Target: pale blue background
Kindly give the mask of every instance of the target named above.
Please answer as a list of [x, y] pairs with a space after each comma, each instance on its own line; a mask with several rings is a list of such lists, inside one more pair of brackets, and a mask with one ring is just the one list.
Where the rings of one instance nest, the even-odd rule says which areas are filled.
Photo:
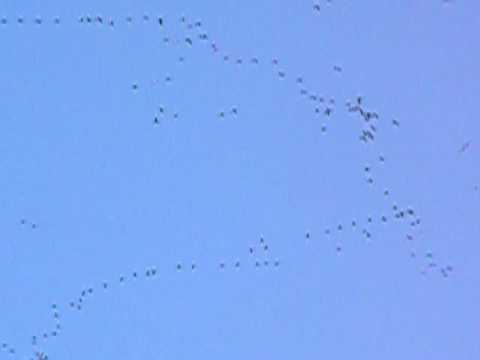
[[[446, 6], [441, 0], [337, 1], [315, 13], [309, 1], [85, 1], [79, 2], [2, 0], [0, 11], [10, 22], [0, 28], [0, 244], [0, 339], [17, 353], [0, 352], [0, 359], [23, 359], [31, 357], [30, 336], [52, 330], [54, 323], [50, 306], [55, 302], [59, 306], [62, 330], [59, 337], [40, 342], [40, 349], [55, 359], [480, 359], [479, 191], [474, 188], [480, 184], [478, 106], [480, 89], [478, 35], [480, 31], [480, 7], [477, 1], [456, 1]], [[372, 146], [359, 143], [360, 117], [345, 113], [344, 102], [364, 94], [366, 107], [380, 113], [378, 138]], [[417, 259], [409, 259], [411, 247], [404, 238], [410, 226], [391, 220], [391, 204], [413, 207], [423, 221], [414, 233]], [[337, 99], [331, 120], [314, 114], [312, 102], [301, 97], [295, 78], [302, 75], [308, 91]], [[281, 259], [281, 266], [255, 269], [247, 249], [263, 235], [271, 248], [254, 258]], [[178, 20], [184, 14], [188, 23], [200, 19], [204, 30], [216, 41], [222, 55], [216, 55]], [[453, 275], [444, 280], [437, 270], [423, 275], [426, 251], [432, 251], [437, 264], [454, 266]], [[159, 272], [155, 279], [130, 280], [120, 288], [117, 277], [155, 265]], [[67, 303], [90, 285], [95, 292], [81, 312], [68, 310]], [[78, 24], [76, 18], [88, 14], [116, 18], [116, 27]], [[142, 14], [163, 15], [165, 26], [140, 21]], [[368, 216], [374, 217], [370, 243], [360, 234]], [[187, 265], [195, 260], [198, 271], [175, 271], [177, 262]], [[159, 104], [168, 112], [155, 128], [153, 118]], [[363, 166], [372, 166], [374, 186], [366, 184]], [[245, 62], [238, 66], [220, 59], [224, 52]], [[323, 231], [342, 223], [345, 230], [327, 237]], [[238, 107], [238, 115], [219, 119], [217, 113]], [[104, 279], [112, 282], [107, 294], [99, 286]], [[164, 35], [180, 41], [178, 45], [163, 43]], [[472, 142], [465, 154], [457, 152], [467, 140]], [[230, 267], [237, 258], [243, 262], [239, 271]], [[185, 35], [195, 39], [191, 49], [184, 43]], [[34, 16], [40, 16], [49, 23], [34, 25]], [[14, 23], [17, 15], [25, 16], [24, 26]], [[387, 225], [377, 221], [382, 214], [390, 216]], [[349, 224], [354, 217], [360, 225], [354, 232]], [[287, 73], [284, 81], [275, 76], [278, 69]], [[391, 127], [391, 118], [400, 120], [400, 129]], [[135, 18], [129, 27], [123, 20], [128, 14]], [[269, 61], [275, 57], [281, 62], [276, 70]], [[217, 268], [221, 260], [228, 264], [223, 273]], [[253, 56], [260, 58], [258, 66], [247, 62]], [[387, 159], [383, 166], [376, 160], [380, 153]], [[342, 65], [343, 73], [334, 73], [332, 66]], [[60, 16], [61, 25], [52, 25], [53, 17]], [[387, 187], [392, 194], [388, 200], [382, 194]], [[132, 83], [140, 84], [137, 93], [131, 90]], [[170, 85], [161, 81], [171, 75]], [[344, 249], [336, 255], [337, 243]]]

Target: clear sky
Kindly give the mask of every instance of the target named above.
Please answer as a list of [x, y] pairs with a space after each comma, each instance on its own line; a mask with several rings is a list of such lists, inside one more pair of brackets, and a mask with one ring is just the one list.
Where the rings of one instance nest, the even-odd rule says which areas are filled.
[[320, 12], [308, 1], [83, 1], [79, 2], [3, 0], [0, 6], [1, 79], [0, 84], [0, 360], [24, 360], [41, 350], [52, 360], [157, 359], [480, 359], [479, 189], [480, 185], [478, 108], [480, 89], [478, 36], [480, 25], [480, 6], [477, 1], [405, 0], [320, 2]]

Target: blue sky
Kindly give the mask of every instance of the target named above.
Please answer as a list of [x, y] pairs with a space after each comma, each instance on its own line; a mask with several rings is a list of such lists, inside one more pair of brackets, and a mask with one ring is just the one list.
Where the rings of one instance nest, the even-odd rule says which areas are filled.
[[[1, 69], [0, 96], [0, 236], [2, 247], [0, 313], [0, 359], [30, 359], [35, 351], [43, 351], [51, 359], [160, 358], [258, 359], [263, 358], [468, 359], [480, 357], [478, 304], [480, 300], [478, 255], [480, 178], [477, 111], [480, 53], [476, 47], [480, 9], [474, 1], [383, 1], [322, 3], [317, 13], [309, 1], [282, 3], [275, 1], [241, 2], [228, 0], [220, 2], [86, 1], [73, 4], [56, 1], [3, 1], [0, 10]], [[360, 95], [362, 111], [379, 113], [367, 123], [358, 112], [349, 112], [345, 102], [355, 105]], [[374, 140], [364, 144], [359, 138], [363, 129], [374, 133]]]

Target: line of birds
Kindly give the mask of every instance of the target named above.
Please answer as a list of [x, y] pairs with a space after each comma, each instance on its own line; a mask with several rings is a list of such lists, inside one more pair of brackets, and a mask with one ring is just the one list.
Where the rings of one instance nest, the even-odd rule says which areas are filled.
[[[374, 143], [378, 130], [378, 123], [380, 116], [376, 111], [372, 111], [367, 109], [364, 104], [364, 96], [357, 96], [354, 101], [347, 100], [346, 105], [347, 113], [358, 113], [361, 117], [363, 121], [363, 128], [359, 137], [360, 141], [366, 143]], [[309, 92], [304, 86], [304, 78], [301, 76], [297, 76], [294, 81], [300, 88], [300, 94], [315, 104], [315, 114], [322, 114], [328, 119], [334, 113], [336, 101], [331, 97], [329, 98]], [[279, 79], [283, 80], [287, 77], [285, 70], [277, 70], [280, 62], [278, 58], [273, 58], [271, 61], [274, 73], [276, 72]], [[369, 185], [374, 185], [374, 180], [369, 167], [365, 167], [366, 181]], [[213, 54], [219, 53], [219, 47], [215, 42], [211, 42], [211, 48]], [[400, 123], [397, 119], [392, 119], [390, 124], [395, 128], [400, 128]], [[404, 219], [404, 212], [400, 211], [394, 215], [396, 219]], [[250, 62], [257, 65], [260, 61], [258, 57], [252, 57]], [[387, 188], [383, 190], [383, 195], [386, 197], [390, 196], [390, 190]], [[385, 156], [381, 154], [378, 157], [379, 162], [385, 163]], [[319, 130], [323, 133], [326, 133], [327, 127], [324, 123]], [[420, 220], [411, 221], [410, 226], [413, 227], [419, 224]], [[233, 62], [236, 64], [243, 64], [242, 58], [238, 58]], [[363, 232], [366, 238], [371, 238], [371, 233], [365, 230]], [[335, 64], [334, 71], [341, 72], [342, 68]], [[224, 55], [223, 60], [228, 62], [231, 58], [228, 55]], [[218, 117], [222, 118], [227, 114], [221, 110]], [[406, 234], [407, 238], [413, 239], [412, 234]], [[387, 216], [382, 216], [383, 221], [386, 222]], [[193, 46], [193, 41], [188, 43]], [[323, 105], [323, 110], [318, 104]], [[231, 110], [235, 114], [238, 112]], [[158, 119], [153, 122], [158, 123]]]
[[[363, 96], [358, 96], [354, 103], [347, 101], [346, 105], [348, 112], [355, 113], [359, 113], [363, 119], [366, 127], [361, 131], [360, 140], [364, 142], [373, 142], [377, 131], [377, 127], [375, 123], [379, 118], [379, 114], [373, 111], [366, 110], [363, 104]], [[327, 117], [331, 116], [334, 111], [335, 99], [332, 98], [328, 99], [309, 92], [302, 86], [304, 82], [303, 77], [297, 77], [295, 82], [301, 86], [300, 94], [306, 96], [310, 100], [325, 105], [324, 110], [317, 106], [315, 108], [315, 113], [322, 113]], [[90, 23], [95, 21], [103, 23], [102, 17], [80, 17], [80, 22], [85, 22]], [[154, 124], [159, 124], [159, 118], [165, 114], [164, 108], [160, 106], [159, 115], [154, 117]], [[286, 76], [285, 70], [276, 70], [279, 78], [283, 80]], [[215, 42], [211, 42], [211, 47], [214, 54], [220, 51]], [[270, 63], [275, 67], [279, 66], [279, 62], [278, 58], [273, 58]], [[192, 38], [187, 37], [184, 42], [192, 47], [193, 43]], [[189, 24], [188, 28], [199, 27], [203, 24], [200, 22], [196, 22], [195, 25]], [[373, 184], [373, 176], [368, 176], [366, 180], [368, 184]], [[260, 60], [256, 57], [252, 57], [251, 63], [258, 64]], [[342, 70], [341, 66], [334, 65], [334, 71], [341, 72]], [[398, 121], [394, 119], [391, 124], [396, 127], [400, 125]], [[135, 91], [139, 89], [139, 85], [135, 83], [131, 88]], [[237, 58], [235, 64], [243, 64], [242, 58]], [[218, 115], [221, 118], [225, 117], [226, 112], [220, 111]], [[133, 17], [126, 17], [125, 22], [133, 22]], [[237, 115], [238, 110], [234, 107], [231, 112], [233, 115]], [[383, 195], [387, 196], [391, 193], [386, 188]], [[167, 75], [165, 82], [171, 82], [172, 78]], [[322, 125], [321, 131], [326, 132], [326, 125]], [[146, 21], [150, 20], [150, 17], [144, 16], [142, 19]], [[178, 118], [178, 113], [173, 113], [173, 119]], [[184, 23], [187, 21], [183, 16], [180, 21]], [[223, 59], [227, 61], [230, 59], [226, 54]]]
[[[365, 226], [354, 220], [349, 223], [352, 229], [361, 228], [361, 235], [368, 240], [374, 238], [369, 226], [376, 221], [383, 223], [395, 220], [408, 223], [410, 227], [405, 236], [408, 243], [415, 242], [416, 238], [412, 230], [421, 224], [421, 220], [412, 208], [401, 208], [394, 204], [391, 209], [391, 214], [377, 217], [367, 217]], [[354, 102], [346, 101], [347, 112], [359, 114], [363, 120], [364, 127], [360, 136], [361, 141], [367, 143], [373, 143], [377, 135], [377, 123], [381, 117], [374, 111], [367, 110], [362, 96], [358, 96]], [[334, 114], [336, 102], [334, 98], [327, 98], [309, 92], [304, 86], [304, 77], [296, 77], [295, 82], [300, 86], [300, 94], [315, 104], [315, 114], [322, 114], [328, 118]], [[37, 349], [39, 340], [57, 337], [61, 332], [60, 315], [57, 304], [52, 304], [54, 323], [54, 329], [32, 337], [32, 345], [34, 349], [34, 354], [38, 360], [49, 358]], [[103, 282], [98, 286], [102, 292], [106, 292], [113, 284], [122, 284], [133, 279], [156, 277], [157, 271], [155, 267], [149, 267], [140, 273], [135, 271], [128, 275], [121, 275], [113, 282]], [[433, 253], [429, 251], [421, 258], [426, 259], [426, 267], [422, 270], [422, 274], [427, 274], [430, 269], [438, 269], [442, 276], [446, 278], [454, 271], [452, 265], [440, 266], [435, 259]], [[81, 291], [76, 299], [69, 301], [66, 308], [82, 310], [91, 296], [98, 291], [97, 287], [91, 287]], [[92, 23], [115, 25], [115, 21], [106, 19], [100, 16], [84, 16], [79, 19], [79, 23], [94, 24]], [[246, 63], [257, 64], [261, 62], [258, 57], [251, 57], [249, 61], [244, 61], [242, 57], [233, 58], [228, 55], [223, 55], [223, 61], [240, 65]], [[277, 79], [284, 80], [288, 78], [287, 72], [279, 67], [279, 61], [276, 57], [270, 61]], [[276, 267], [280, 266], [280, 261], [254, 258], [253, 264], [255, 268], [272, 266]], [[200, 268], [196, 262], [186, 264], [182, 263], [175, 264], [176, 272], [195, 271]], [[219, 270], [230, 268], [236, 269], [243, 267], [243, 263], [238, 260], [232, 263], [220, 261], [217, 265]], [[254, 257], [258, 247], [266, 253], [269, 249], [269, 245], [260, 237], [260, 245], [249, 247], [249, 254]], [[330, 237], [334, 232], [340, 233], [347, 227], [340, 223], [335, 226], [324, 229], [324, 235]], [[372, 166], [368, 165], [363, 168], [367, 183], [373, 185]], [[155, 20], [159, 25], [163, 25], [164, 21], [162, 17], [155, 18], [144, 15], [140, 20], [145, 21]], [[181, 42], [192, 48], [195, 42], [194, 37], [188, 36]], [[164, 116], [166, 107], [160, 106], [158, 115], [154, 118], [154, 123], [158, 125], [160, 116]], [[6, 343], [2, 343], [1, 348], [11, 354], [16, 354], [15, 349]], [[221, 54], [217, 42], [211, 42], [210, 47], [213, 54]], [[338, 241], [334, 248], [337, 253], [341, 253], [345, 246], [342, 242]], [[189, 29], [202, 27], [202, 22], [196, 22], [187, 25]], [[203, 32], [197, 35], [199, 40], [207, 40], [208, 36]], [[418, 258], [421, 252], [411, 251], [410, 258]], [[237, 115], [239, 110], [234, 106], [228, 114]], [[332, 69], [339, 74], [343, 69], [336, 64]], [[313, 234], [308, 231], [304, 233], [306, 239], [313, 239]], [[391, 123], [396, 129], [401, 125], [395, 118]], [[134, 23], [134, 18], [129, 16], [124, 19], [126, 23]], [[379, 163], [385, 163], [385, 155], [378, 155]], [[138, 91], [141, 87], [136, 83], [132, 85], [132, 90]], [[218, 116], [222, 118], [228, 115], [226, 111], [220, 111]], [[39, 25], [45, 22], [37, 17], [34, 23]], [[382, 191], [385, 197], [390, 196], [390, 191], [386, 189]], [[7, 18], [1, 18], [0, 24], [8, 24]], [[25, 23], [24, 19], [19, 17], [16, 23], [21, 24]], [[165, 78], [165, 82], [170, 83], [173, 79], [169, 76]], [[165, 37], [163, 42], [171, 42], [171, 38]], [[326, 132], [326, 125], [322, 125], [321, 131]], [[55, 18], [54, 23], [59, 24], [61, 19]], [[173, 113], [173, 118], [178, 118], [178, 113]], [[27, 225], [27, 221], [23, 220], [22, 225]], [[184, 16], [180, 21], [186, 23]], [[184, 61], [183, 56], [178, 61]]]
[[[119, 275], [115, 281], [102, 281], [96, 286], [88, 287], [81, 290], [75, 298], [64, 305], [64, 308], [72, 310], [81, 311], [86, 305], [88, 301], [97, 292], [106, 293], [110, 291], [114, 285], [121, 286], [129, 282], [144, 279], [150, 280], [157, 277], [158, 271], [156, 267], [151, 266], [142, 271], [132, 271], [129, 275], [123, 274]], [[273, 258], [269, 255], [271, 247], [262, 236], [257, 243], [248, 247], [248, 261], [241, 261], [238, 259], [232, 262], [221, 261], [217, 263], [217, 269], [222, 272], [228, 269], [239, 270], [249, 263], [254, 268], [278, 268], [282, 265], [278, 258]], [[51, 304], [51, 310], [53, 321], [53, 328], [38, 335], [31, 336], [31, 340], [32, 352], [34, 356], [29, 360], [48, 360], [48, 356], [41, 349], [47, 341], [58, 337], [63, 329], [61, 324], [60, 307], [57, 303]], [[179, 262], [174, 265], [175, 272], [180, 273], [187, 271], [192, 272], [201, 271], [202, 267], [195, 262], [185, 263]], [[4, 342], [0, 347], [4, 351], [12, 355], [17, 353], [15, 348]]]

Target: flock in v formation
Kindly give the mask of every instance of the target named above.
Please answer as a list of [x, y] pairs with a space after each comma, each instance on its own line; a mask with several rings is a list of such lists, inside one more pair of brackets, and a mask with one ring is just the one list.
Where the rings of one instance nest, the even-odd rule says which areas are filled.
[[[163, 42], [181, 44], [187, 47], [202, 46], [209, 48], [211, 54], [223, 62], [248, 66], [255, 66], [261, 63], [268, 63], [278, 80], [291, 82], [293, 86], [297, 86], [298, 94], [309, 102], [316, 116], [324, 117], [325, 123], [320, 128], [321, 133], [326, 133], [328, 120], [334, 112], [344, 110], [348, 116], [357, 117], [362, 125], [357, 140], [365, 146], [375, 147], [375, 141], [380, 134], [379, 124], [391, 126], [396, 130], [401, 128], [401, 123], [395, 119], [386, 119], [366, 105], [364, 97], [355, 96], [339, 105], [335, 99], [321, 96], [308, 90], [304, 85], [304, 77], [292, 75], [283, 68], [278, 58], [262, 59], [257, 57], [243, 58], [239, 57], [233, 58], [224, 51], [210, 38], [201, 20], [191, 21], [182, 16], [177, 22], [192, 32], [183, 39], [164, 37]], [[382, 188], [380, 193], [392, 205], [389, 212], [375, 217], [369, 216], [362, 220], [350, 219], [324, 229], [324, 236], [331, 237], [348, 229], [357, 230], [359, 235], [368, 240], [373, 236], [369, 229], [371, 224], [376, 223], [400, 222], [404, 224], [405, 232], [403, 236], [409, 247], [409, 256], [412, 260], [421, 261], [420, 273], [424, 275], [436, 273], [447, 279], [453, 272], [452, 265], [439, 263], [431, 251], [420, 252], [417, 248], [416, 236], [422, 220], [412, 207], [403, 207], [390, 200], [392, 196], [388, 188]], [[87, 299], [97, 292], [107, 293], [112, 287], [121, 285], [140, 278], [151, 279], [158, 277], [157, 267], [148, 267], [141, 271], [133, 271], [127, 272], [110, 281], [99, 281], [96, 285], [82, 289], [65, 304], [51, 304], [52, 325], [42, 333], [31, 335], [32, 359], [47, 360], [49, 356], [42, 351], [42, 344], [60, 336], [62, 332], [61, 311], [81, 311], [86, 305]], [[261, 236], [256, 242], [245, 249], [246, 260], [242, 261], [238, 259], [230, 263], [222, 262], [215, 264], [219, 271], [237, 271], [246, 266], [261, 270], [281, 268], [281, 260], [271, 256], [270, 244]], [[165, 17], [145, 15], [137, 17], [129, 16], [114, 19], [98, 15], [84, 15], [74, 21], [85, 26], [101, 26], [111, 28], [127, 24], [129, 26], [139, 23], [150, 22], [162, 28], [166, 21]], [[12, 18], [0, 17], [0, 27], [13, 26], [61, 26], [63, 19], [56, 17], [46, 19], [41, 17], [27, 18], [19, 16]], [[180, 116], [177, 112], [170, 113], [166, 107], [161, 104], [152, 120], [152, 126], [159, 126], [166, 118], [176, 119]], [[194, 262], [172, 264], [172, 269], [179, 273], [202, 271], [202, 266]], [[365, 165], [363, 171], [365, 183], [374, 188], [374, 165]], [[14, 358], [18, 356], [16, 348], [0, 338], [0, 350]], [[231, 109], [219, 111], [217, 117], [222, 118], [229, 116], [238, 116], [240, 109], [233, 107]], [[20, 226], [38, 231], [39, 223], [26, 219], [20, 219]], [[382, 167], [386, 162], [386, 156], [378, 151], [377, 164]], [[338, 240], [333, 249], [339, 256], [343, 250], [343, 244]], [[130, 85], [132, 92], [139, 93], [142, 89], [142, 85], [135, 83]], [[334, 65], [331, 70], [339, 74], [343, 71], [342, 66]], [[321, 11], [323, 5], [317, 3], [312, 7], [315, 12]], [[315, 235], [306, 230], [303, 235], [305, 239], [310, 239]], [[167, 83], [173, 81], [172, 77], [168, 76], [163, 79]], [[462, 147], [462, 153], [469, 146], [467, 144]], [[183, 62], [185, 57], [179, 57], [178, 61]], [[332, 0], [327, 0], [325, 4], [330, 5]]]

